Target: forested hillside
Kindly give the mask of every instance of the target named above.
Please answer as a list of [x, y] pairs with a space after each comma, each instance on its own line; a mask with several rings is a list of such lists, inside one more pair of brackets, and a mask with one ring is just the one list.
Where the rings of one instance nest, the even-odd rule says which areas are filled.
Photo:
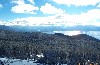
[[[60, 33], [50, 34], [38, 32], [16, 32], [4, 30], [0, 30], [0, 57], [16, 58], [19, 59], [32, 59], [37, 60], [37, 62], [45, 64], [55, 64], [59, 63], [60, 64], [64, 64], [66, 63], [72, 65], [77, 65], [77, 63], [84, 63], [88, 61], [89, 60], [91, 61], [89, 62], [99, 63], [100, 65], [100, 40], [97, 39], [92, 37], [85, 34], [81, 34], [73, 36], [67, 36], [63, 34]], [[39, 58], [35, 55], [40, 54], [42, 53], [44, 57]]]

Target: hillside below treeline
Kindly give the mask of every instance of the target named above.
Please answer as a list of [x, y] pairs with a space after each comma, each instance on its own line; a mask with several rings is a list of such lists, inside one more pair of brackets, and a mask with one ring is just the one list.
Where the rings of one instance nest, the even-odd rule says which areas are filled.
[[[100, 40], [97, 39], [91, 36], [85, 34], [81, 34], [73, 36], [68, 36], [60, 33], [50, 34], [38, 32], [16, 32], [4, 30], [0, 30], [0, 57], [16, 58], [19, 59], [31, 59], [38, 60], [36, 61], [40, 63], [51, 64], [55, 64], [59, 63], [63, 64], [66, 63], [72, 65], [74, 64], [77, 65], [77, 63], [84, 63], [88, 61], [89, 59], [91, 63], [92, 62], [100, 63]], [[41, 54], [42, 53], [44, 57], [38, 58], [36, 56], [37, 54]]]

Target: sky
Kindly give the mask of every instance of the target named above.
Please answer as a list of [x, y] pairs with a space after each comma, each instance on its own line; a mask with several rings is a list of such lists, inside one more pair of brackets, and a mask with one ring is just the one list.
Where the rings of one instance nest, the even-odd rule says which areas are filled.
[[91, 25], [100, 26], [100, 0], [0, 0], [0, 25], [9, 25], [7, 26], [14, 25], [31, 26], [37, 26], [41, 25], [48, 26], [52, 25], [59, 26], [63, 26], [63, 25], [67, 26], [84, 25]]

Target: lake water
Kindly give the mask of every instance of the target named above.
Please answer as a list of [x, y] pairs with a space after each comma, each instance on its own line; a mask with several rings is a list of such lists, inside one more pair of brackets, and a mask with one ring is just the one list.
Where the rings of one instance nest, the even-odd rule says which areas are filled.
[[[69, 35], [69, 36], [77, 35], [77, 34], [86, 34], [90, 36], [94, 37], [100, 40], [100, 31], [53, 31], [53, 32], [49, 32], [49, 33], [54, 34], [54, 33], [63, 33], [64, 35]], [[48, 32], [47, 33], [48, 33]]]

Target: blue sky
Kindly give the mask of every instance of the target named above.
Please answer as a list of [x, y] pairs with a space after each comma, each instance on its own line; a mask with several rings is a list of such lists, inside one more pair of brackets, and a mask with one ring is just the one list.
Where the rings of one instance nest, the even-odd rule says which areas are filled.
[[31, 26], [36, 25], [41, 25], [39, 24], [45, 25], [54, 24], [58, 26], [64, 25], [68, 26], [79, 25], [93, 25], [100, 26], [100, 0], [0, 0], [0, 24], [3, 25], [25, 25], [23, 26], [27, 25]]

